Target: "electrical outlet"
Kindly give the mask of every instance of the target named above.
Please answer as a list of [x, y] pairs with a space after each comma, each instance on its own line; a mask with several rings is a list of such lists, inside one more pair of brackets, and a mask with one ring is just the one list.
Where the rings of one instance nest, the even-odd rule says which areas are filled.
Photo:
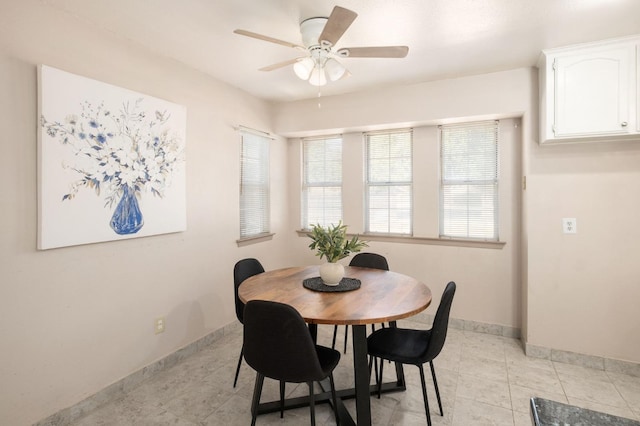
[[162, 318], [157, 318], [155, 321], [155, 334], [163, 333], [165, 330], [165, 321], [164, 317], [160, 317]]
[[563, 218], [562, 220], [563, 228], [563, 232], [566, 234], [573, 234], [577, 233], [577, 223], [576, 218]]

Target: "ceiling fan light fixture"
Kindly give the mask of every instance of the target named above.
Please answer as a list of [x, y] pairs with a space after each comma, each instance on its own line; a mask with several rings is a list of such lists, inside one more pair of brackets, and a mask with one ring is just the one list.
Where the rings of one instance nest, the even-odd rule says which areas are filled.
[[315, 63], [313, 59], [309, 57], [307, 57], [295, 63], [293, 67], [295, 73], [297, 77], [305, 81], [309, 79], [315, 66]]
[[342, 64], [336, 60], [331, 58], [326, 61], [324, 68], [327, 76], [330, 81], [336, 81], [342, 78], [345, 74], [347, 70]]
[[311, 75], [308, 80], [311, 85], [316, 86], [322, 86], [326, 85], [327, 81], [327, 80], [324, 69], [320, 67], [315, 67], [311, 73]]

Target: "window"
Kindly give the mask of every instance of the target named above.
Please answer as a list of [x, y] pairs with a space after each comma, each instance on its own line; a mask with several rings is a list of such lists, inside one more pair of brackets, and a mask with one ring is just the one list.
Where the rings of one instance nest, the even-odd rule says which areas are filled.
[[381, 233], [405, 235], [411, 235], [412, 231], [412, 130], [370, 133], [365, 134], [366, 166], [365, 193], [366, 214], [365, 223], [365, 233]]
[[269, 209], [270, 205], [269, 162], [269, 138], [242, 131], [240, 191], [240, 240], [268, 233], [270, 229], [270, 218]]
[[490, 240], [498, 242], [498, 121], [485, 122], [440, 126], [441, 158], [440, 215], [440, 236], [445, 237]]
[[322, 226], [327, 226], [331, 224], [337, 224], [342, 218], [342, 140], [340, 136], [317, 139], [306, 139], [302, 141], [303, 169], [301, 227], [305, 229], [310, 229], [310, 225], [320, 224]]

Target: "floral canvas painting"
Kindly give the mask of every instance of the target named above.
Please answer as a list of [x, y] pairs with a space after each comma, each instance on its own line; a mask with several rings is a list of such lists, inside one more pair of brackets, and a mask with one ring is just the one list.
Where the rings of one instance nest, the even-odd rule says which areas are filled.
[[131, 238], [182, 231], [186, 230], [185, 158], [186, 108], [167, 101], [42, 65], [39, 69], [39, 109], [38, 172], [39, 207], [38, 248], [45, 249]]

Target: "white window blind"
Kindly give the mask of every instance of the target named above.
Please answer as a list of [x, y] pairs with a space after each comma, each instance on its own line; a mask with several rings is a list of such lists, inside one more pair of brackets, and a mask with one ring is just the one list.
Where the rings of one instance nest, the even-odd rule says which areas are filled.
[[499, 123], [495, 121], [440, 126], [441, 154], [440, 224], [440, 237], [476, 239], [498, 241], [498, 129]]
[[366, 166], [365, 199], [366, 208], [365, 229], [367, 233], [380, 233], [404, 235], [412, 235], [412, 131], [407, 129], [402, 131], [365, 133]]
[[269, 138], [242, 131], [240, 191], [240, 235], [241, 239], [268, 233], [270, 229], [270, 211], [269, 156]]
[[338, 224], [342, 217], [342, 138], [337, 136], [318, 139], [306, 139], [302, 141], [303, 150], [303, 171], [301, 225], [302, 229], [310, 229], [311, 225], [319, 224], [324, 227], [333, 224]]

